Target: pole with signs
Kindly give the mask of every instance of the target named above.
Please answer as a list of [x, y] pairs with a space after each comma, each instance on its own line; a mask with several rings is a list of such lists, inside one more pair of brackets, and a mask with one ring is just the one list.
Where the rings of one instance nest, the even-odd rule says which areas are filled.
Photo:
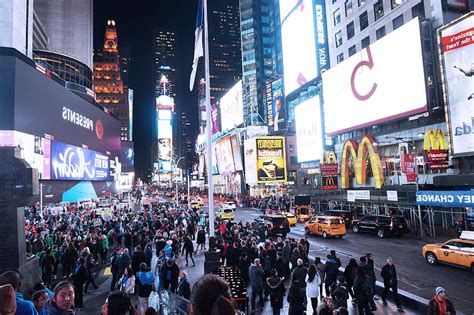
[[209, 237], [214, 237], [214, 224], [215, 220], [213, 195], [214, 189], [213, 185], [212, 162], [212, 148], [211, 125], [212, 117], [211, 113], [210, 98], [210, 76], [209, 55], [208, 32], [208, 17], [207, 0], [203, 0], [204, 12], [204, 46], [205, 54], [204, 52], [205, 64], [205, 83], [206, 105], [207, 126], [206, 127], [206, 140], [207, 154], [206, 158], [207, 162], [208, 195], [209, 217]]

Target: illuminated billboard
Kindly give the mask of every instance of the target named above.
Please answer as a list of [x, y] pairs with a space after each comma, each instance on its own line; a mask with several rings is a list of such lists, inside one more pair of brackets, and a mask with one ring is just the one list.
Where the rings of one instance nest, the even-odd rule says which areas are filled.
[[58, 83], [42, 74], [29, 64], [13, 56], [2, 55], [0, 59], [0, 90], [1, 99], [0, 104], [0, 130], [13, 130], [34, 136], [70, 144], [80, 147], [84, 145], [90, 149], [107, 154], [110, 158], [119, 157], [121, 145], [120, 136], [120, 121], [107, 113], [103, 109], [88, 102]]
[[322, 138], [322, 132], [320, 104], [320, 96], [311, 98], [296, 106], [295, 110], [296, 133], [298, 160], [299, 163], [304, 162], [319, 160], [321, 156], [323, 148]]
[[283, 79], [277, 79], [271, 83], [271, 115], [269, 115], [269, 126], [273, 126], [275, 132], [285, 128], [286, 116], [286, 108], [285, 99], [283, 91]]
[[283, 62], [285, 95], [288, 95], [303, 85], [317, 76], [318, 72], [314, 26], [313, 7], [313, 0], [302, 0], [298, 1], [280, 0], [279, 3], [280, 9], [281, 27]]
[[158, 158], [161, 160], [170, 161], [172, 156], [172, 150], [171, 139], [169, 138], [159, 138], [158, 141]]
[[82, 180], [101, 181], [109, 179], [109, 158], [105, 155], [98, 152], [54, 141], [53, 140], [51, 151], [51, 179], [56, 180]]
[[215, 144], [216, 149], [217, 161], [219, 169], [219, 173], [222, 175], [228, 175], [235, 172], [235, 168], [232, 151], [232, 147], [231, 142], [229, 137], [220, 140]]
[[245, 182], [250, 185], [257, 183], [257, 174], [256, 159], [257, 161], [256, 154], [256, 141], [255, 137], [250, 139], [246, 139], [244, 143], [244, 147], [245, 169]]
[[256, 143], [256, 158], [257, 178], [257, 182], [265, 183], [286, 182], [286, 170], [285, 147], [284, 137], [259, 137], [254, 140]]
[[474, 59], [474, 47], [473, 34], [474, 14], [472, 13], [464, 18], [440, 29], [439, 34], [440, 45], [444, 62], [443, 74], [444, 74], [445, 99], [448, 107], [448, 117], [450, 132], [452, 154], [456, 156], [465, 155], [471, 155], [474, 151], [474, 81], [472, 76], [474, 71], [473, 61]]
[[122, 169], [126, 172], [130, 171], [128, 170], [133, 170], [134, 164], [134, 151], [133, 142], [128, 141], [122, 141], [122, 145], [120, 161], [122, 164]]
[[326, 134], [333, 135], [377, 124], [422, 112], [427, 110], [427, 102], [419, 22], [417, 17], [406, 24], [377, 41], [348, 59], [330, 69], [322, 74], [323, 82], [325, 127]]
[[134, 98], [134, 93], [133, 89], [128, 89], [128, 96], [129, 114], [129, 140], [132, 141], [133, 137], [133, 110], [134, 106], [133, 102]]
[[232, 136], [231, 139], [232, 153], [233, 153], [235, 169], [237, 171], [241, 171], [243, 170], [242, 157], [238, 140], [236, 136]]
[[243, 123], [243, 112], [242, 89], [242, 81], [240, 81], [232, 87], [220, 100], [220, 109], [221, 127], [222, 131], [226, 131], [231, 129]]

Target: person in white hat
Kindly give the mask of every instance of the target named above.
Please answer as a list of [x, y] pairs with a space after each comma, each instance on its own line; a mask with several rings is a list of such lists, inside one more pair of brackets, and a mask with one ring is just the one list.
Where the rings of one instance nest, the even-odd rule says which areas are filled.
[[442, 287], [437, 287], [435, 291], [435, 296], [429, 301], [428, 310], [428, 315], [452, 315], [456, 314], [456, 312], [453, 304], [448, 298], [447, 300], [445, 289]]

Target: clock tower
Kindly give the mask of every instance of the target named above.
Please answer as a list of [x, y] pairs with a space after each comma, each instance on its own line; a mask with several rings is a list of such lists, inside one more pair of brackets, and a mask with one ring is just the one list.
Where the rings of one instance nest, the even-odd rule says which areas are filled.
[[102, 50], [94, 54], [94, 80], [93, 85], [96, 96], [96, 102], [116, 115], [121, 122], [121, 140], [126, 141], [130, 141], [129, 136], [130, 121], [129, 120], [128, 88], [124, 84], [121, 74], [121, 66], [118, 45], [118, 39], [115, 20], [108, 20], [106, 25], [104, 43]]

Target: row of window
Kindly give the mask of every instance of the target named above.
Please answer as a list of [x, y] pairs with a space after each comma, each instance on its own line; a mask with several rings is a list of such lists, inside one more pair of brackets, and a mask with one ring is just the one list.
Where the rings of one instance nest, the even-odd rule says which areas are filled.
[[[377, 20], [383, 16], [384, 14], [383, 0], [378, 0], [374, 5], [374, 10], [375, 20]], [[346, 0], [344, 4], [345, 13], [345, 17], [347, 17], [353, 13], [353, 0]], [[333, 13], [333, 20], [334, 26], [338, 25], [341, 21], [341, 12], [339, 7]], [[391, 9], [394, 9], [405, 2], [407, 0], [391, 0]], [[366, 4], [367, 0], [358, 0], [358, 6], [360, 7]], [[333, 4], [337, 1], [333, 0]], [[364, 13], [367, 14], [367, 11]]]

